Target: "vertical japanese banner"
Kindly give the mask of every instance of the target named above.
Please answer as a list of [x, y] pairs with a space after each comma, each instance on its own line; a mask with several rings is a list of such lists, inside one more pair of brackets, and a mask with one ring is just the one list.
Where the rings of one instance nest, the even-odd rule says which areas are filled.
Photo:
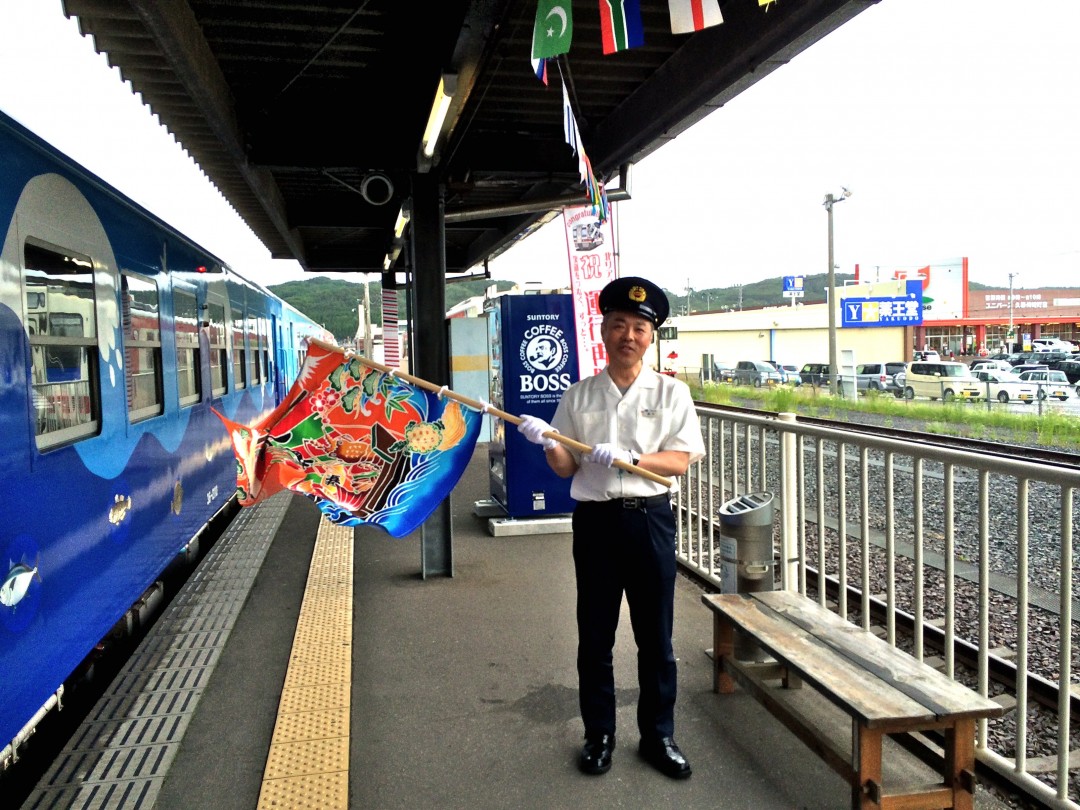
[[613, 235], [614, 206], [611, 215], [604, 223], [600, 221], [590, 205], [563, 209], [578, 354], [580, 380], [594, 375], [606, 367], [607, 359], [600, 333], [601, 315], [598, 306], [599, 291], [610, 281], [618, 277], [616, 251]]
[[397, 290], [383, 288], [382, 295], [383, 332], [384, 360], [385, 364], [395, 368], [400, 364], [401, 359], [399, 342], [398, 321], [398, 297]]

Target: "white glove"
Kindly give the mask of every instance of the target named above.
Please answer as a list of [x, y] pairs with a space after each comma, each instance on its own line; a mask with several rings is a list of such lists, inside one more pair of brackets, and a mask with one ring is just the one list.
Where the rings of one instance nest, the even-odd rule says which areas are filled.
[[537, 417], [529, 415], [523, 415], [517, 429], [528, 441], [542, 446], [545, 451], [554, 449], [558, 443], [555, 439], [542, 435], [546, 432], [558, 432], [547, 422]]
[[581, 458], [585, 462], [595, 463], [610, 468], [615, 460], [620, 460], [632, 464], [632, 456], [629, 450], [622, 450], [613, 444], [601, 443], [593, 447], [591, 453], [585, 455]]

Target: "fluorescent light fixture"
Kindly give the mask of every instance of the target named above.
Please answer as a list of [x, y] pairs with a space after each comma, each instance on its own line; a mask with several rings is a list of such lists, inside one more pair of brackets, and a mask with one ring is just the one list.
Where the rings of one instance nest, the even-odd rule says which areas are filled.
[[456, 92], [457, 74], [442, 74], [439, 85], [423, 136], [423, 154], [430, 159], [434, 154], [437, 142], [441, 134], [453, 96]]
[[394, 227], [394, 235], [395, 239], [401, 239], [406, 226], [411, 218], [411, 211], [407, 201], [399, 210]]

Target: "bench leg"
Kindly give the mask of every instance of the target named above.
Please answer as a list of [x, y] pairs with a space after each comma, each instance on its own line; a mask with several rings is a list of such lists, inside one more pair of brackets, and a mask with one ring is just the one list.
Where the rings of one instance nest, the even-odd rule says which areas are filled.
[[944, 742], [944, 777], [946, 786], [952, 790], [952, 807], [956, 810], [972, 810], [974, 806], [974, 747], [975, 721], [971, 719], [956, 720], [954, 726], [946, 730]]
[[731, 623], [727, 621], [718, 614], [714, 614], [714, 637], [713, 648], [714, 652], [713, 667], [713, 691], [717, 693], [729, 694], [735, 691], [735, 680], [725, 671], [724, 664], [725, 660], [734, 656], [734, 629]]
[[851, 807], [855, 810], [865, 810], [869, 808], [880, 808], [882, 777], [882, 750], [883, 732], [863, 727], [857, 720], [852, 720], [852, 736], [853, 746], [852, 755], [853, 775], [851, 787], [852, 791]]

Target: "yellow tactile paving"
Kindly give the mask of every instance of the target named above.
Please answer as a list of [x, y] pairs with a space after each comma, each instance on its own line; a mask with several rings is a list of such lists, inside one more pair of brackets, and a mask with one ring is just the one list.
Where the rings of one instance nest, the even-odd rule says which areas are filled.
[[260, 808], [348, 808], [348, 785], [352, 617], [352, 529], [334, 525], [324, 518], [320, 523], [268, 757], [258, 804]]

